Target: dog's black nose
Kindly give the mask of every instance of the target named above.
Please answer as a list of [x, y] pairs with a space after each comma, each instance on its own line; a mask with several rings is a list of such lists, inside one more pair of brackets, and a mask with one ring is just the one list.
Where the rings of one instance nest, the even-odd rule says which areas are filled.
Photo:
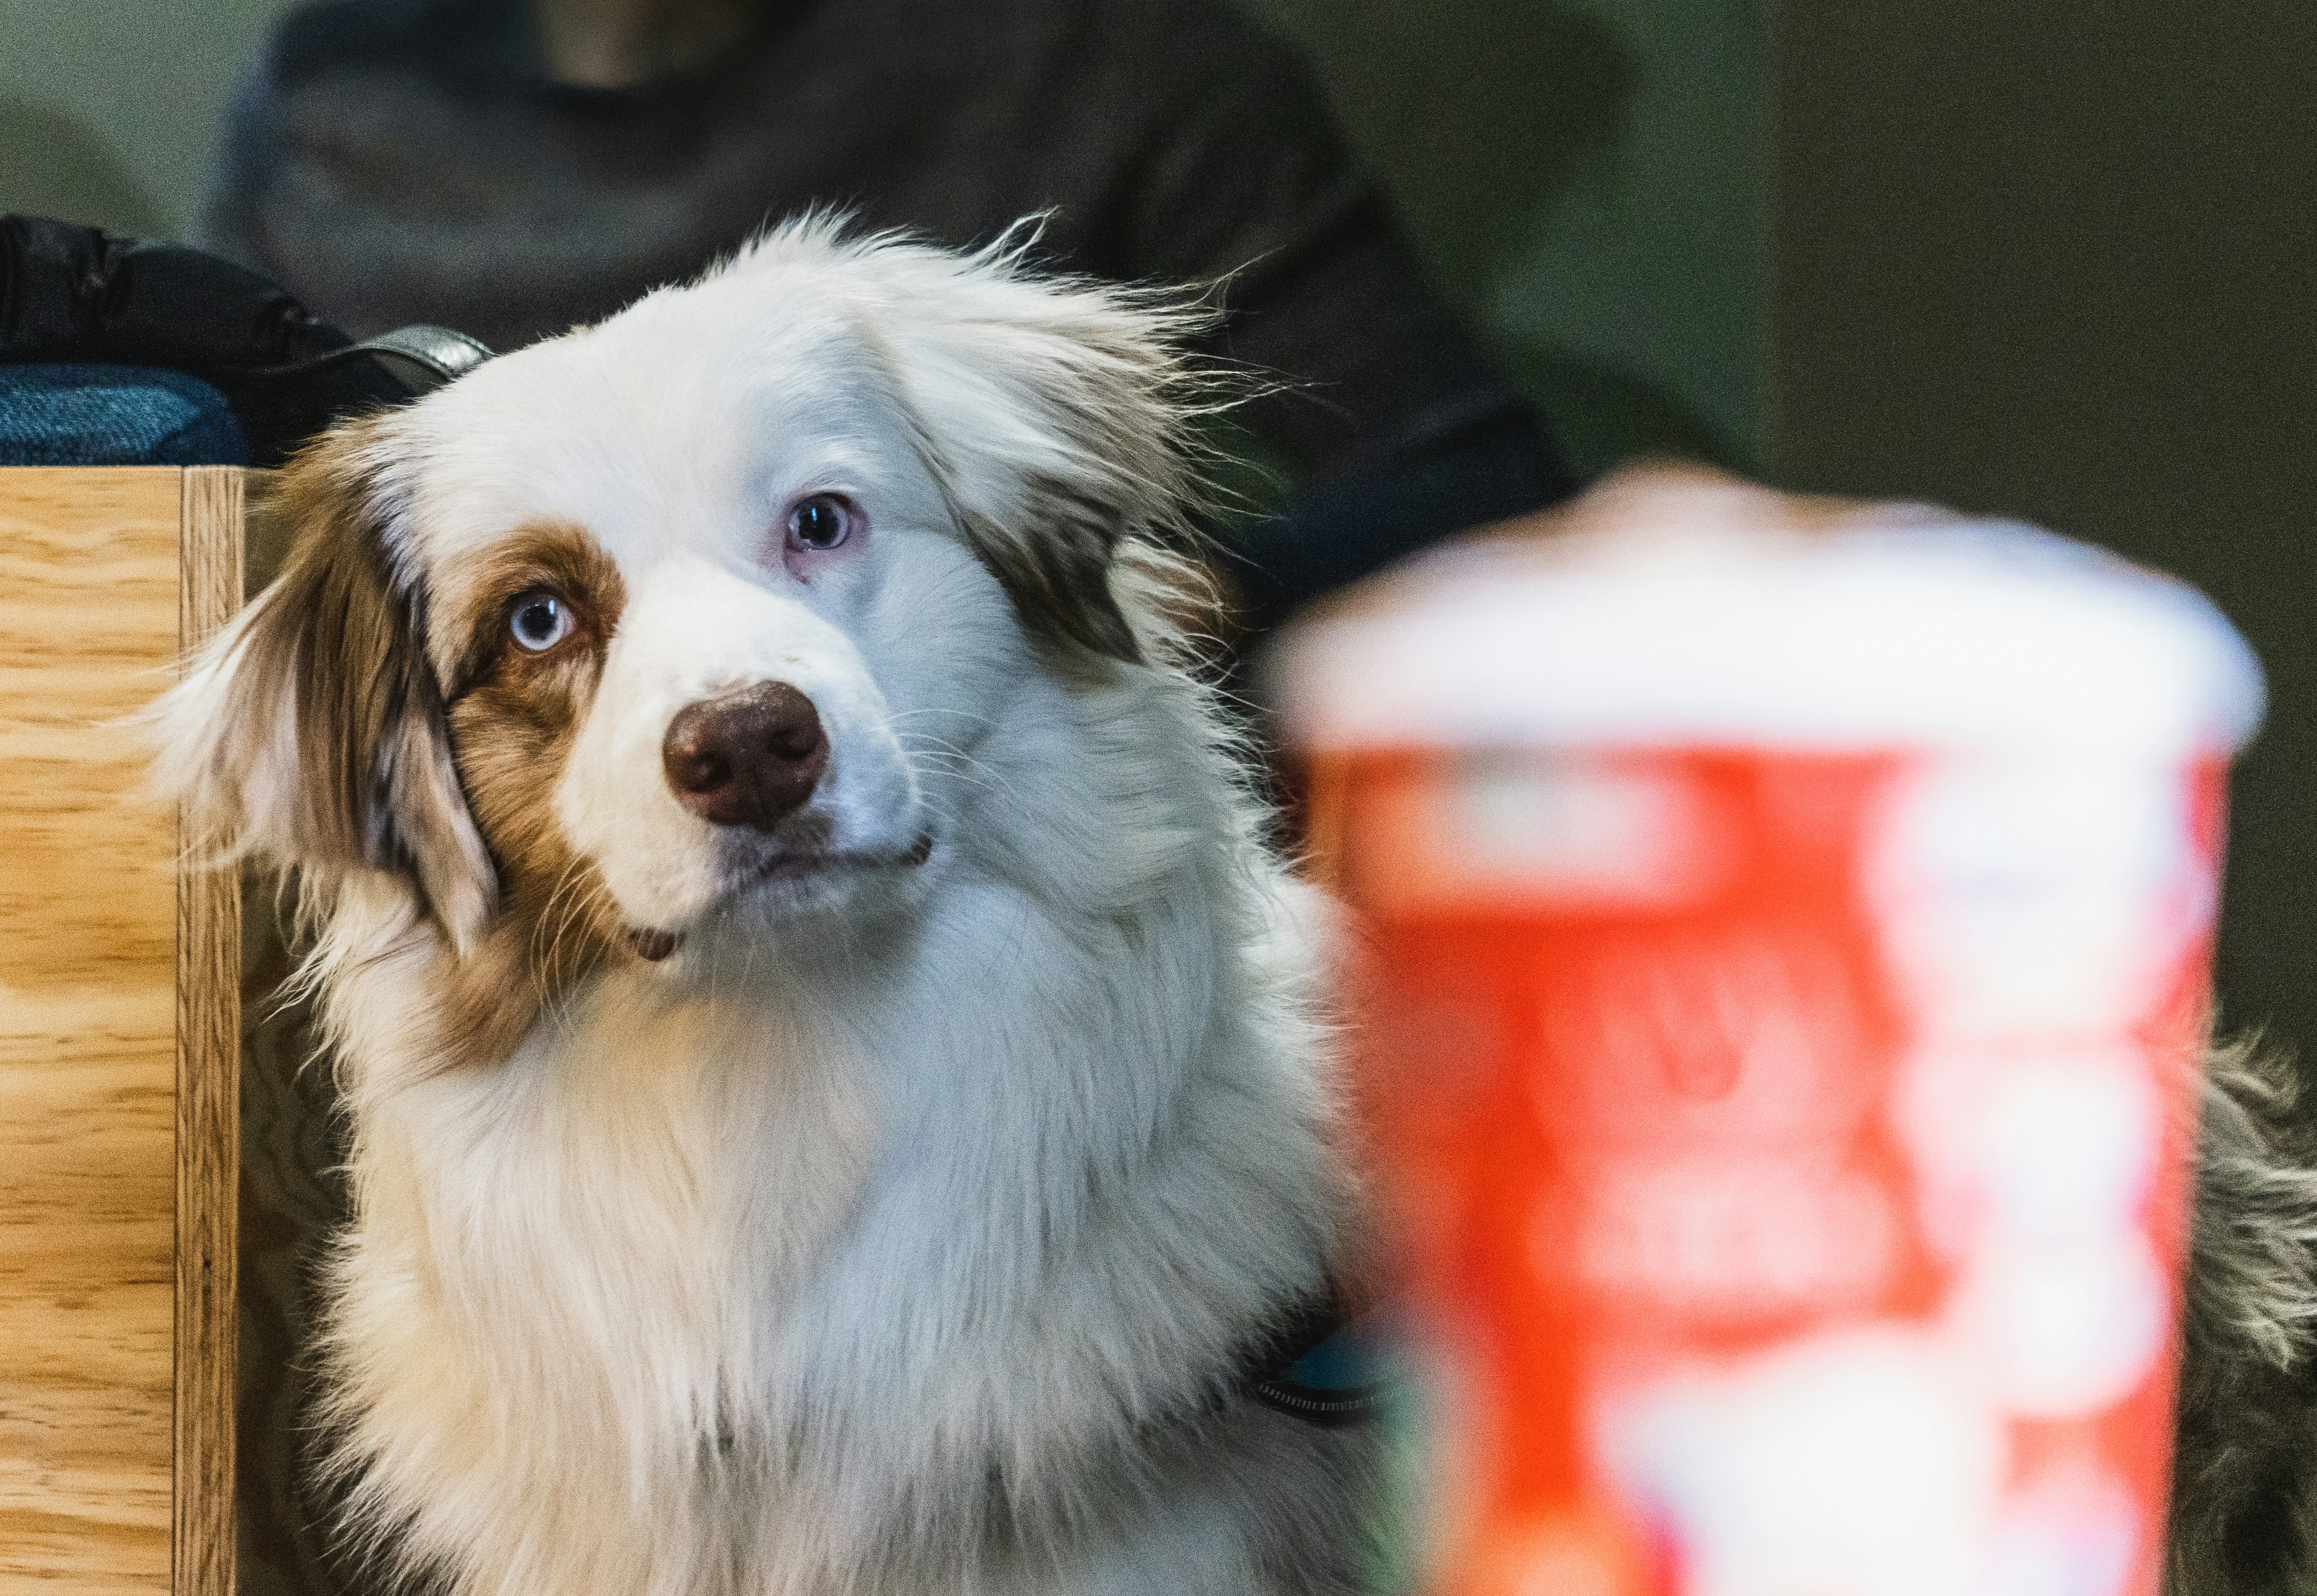
[[737, 694], [689, 704], [674, 717], [663, 742], [663, 766], [672, 791], [688, 810], [714, 824], [768, 830], [806, 802], [827, 766], [828, 748], [820, 720], [809, 697], [787, 683], [762, 683]]

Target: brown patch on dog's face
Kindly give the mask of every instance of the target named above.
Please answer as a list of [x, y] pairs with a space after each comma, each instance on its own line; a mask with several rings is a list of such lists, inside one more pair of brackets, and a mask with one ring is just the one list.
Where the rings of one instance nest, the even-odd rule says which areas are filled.
[[970, 517], [964, 523], [969, 542], [1006, 592], [1024, 629], [1032, 634], [1129, 664], [1141, 662], [1141, 647], [1108, 585], [1112, 558], [1130, 519], [1130, 511], [1058, 478], [1036, 478], [1027, 484], [1024, 523], [1039, 529], [1039, 535], [1028, 538], [1009, 534], [984, 521]]
[[[442, 588], [442, 622], [461, 642], [447, 708], [452, 753], [470, 812], [498, 868], [501, 912], [476, 956], [453, 968], [445, 1018], [468, 1056], [502, 1057], [518, 1043], [541, 1008], [577, 979], [613, 959], [631, 957], [621, 918], [595, 867], [572, 850], [555, 815], [554, 793], [601, 677], [604, 656], [625, 603], [624, 587], [617, 569], [585, 529], [562, 522], [526, 525]], [[543, 647], [526, 646], [567, 627]]]

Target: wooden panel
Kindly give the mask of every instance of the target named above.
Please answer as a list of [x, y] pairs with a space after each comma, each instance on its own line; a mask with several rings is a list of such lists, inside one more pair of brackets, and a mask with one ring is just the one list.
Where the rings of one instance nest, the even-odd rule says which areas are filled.
[[[235, 1579], [235, 1322], [241, 938], [238, 872], [195, 869], [182, 874], [177, 887], [177, 943], [174, 1592], [176, 1596], [233, 1596]], [[180, 620], [182, 646], [190, 653], [240, 606], [243, 586], [243, 479], [237, 469], [206, 467], [184, 471], [181, 544]]]
[[174, 817], [142, 793], [142, 757], [133, 738], [112, 724], [166, 687], [180, 637], [179, 530], [184, 473], [170, 468], [0, 471], [0, 1592], [155, 1592], [169, 1589], [172, 1560], [173, 1323], [177, 914]]

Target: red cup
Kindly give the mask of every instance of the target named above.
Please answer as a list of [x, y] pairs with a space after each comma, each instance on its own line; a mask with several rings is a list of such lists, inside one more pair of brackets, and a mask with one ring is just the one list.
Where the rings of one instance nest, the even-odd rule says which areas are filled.
[[2044, 533], [1889, 513], [1800, 534], [1783, 499], [1726, 484], [1622, 482], [1585, 507], [1591, 527], [1554, 544], [1508, 541], [1446, 551], [1288, 637], [1273, 662], [1277, 695], [1305, 767], [1314, 865], [1355, 911], [1351, 979], [1359, 1116], [1430, 1369], [1436, 1490], [1427, 1539], [1430, 1589], [1483, 1596], [2119, 1596], [2159, 1588], [2195, 1063], [2204, 1030], [2226, 758], [2258, 717], [2259, 677], [2241, 641], [2193, 591]]

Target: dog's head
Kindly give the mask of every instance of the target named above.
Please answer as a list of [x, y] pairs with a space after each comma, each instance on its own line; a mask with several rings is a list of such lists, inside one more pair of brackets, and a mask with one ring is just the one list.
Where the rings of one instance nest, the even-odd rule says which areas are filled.
[[459, 957], [658, 956], [734, 925], [752, 933], [907, 893], [943, 848], [960, 768], [1014, 681], [1094, 679], [1134, 667], [1145, 641], [1113, 591], [1121, 545], [1179, 521], [1185, 486], [1183, 366], [1170, 347], [1194, 313], [1149, 296], [1033, 277], [1002, 250], [965, 257], [901, 241], [846, 239], [819, 221], [783, 229], [694, 285], [656, 292], [615, 318], [499, 359], [414, 406], [340, 429], [291, 464], [280, 493], [297, 535], [282, 574], [211, 647], [166, 706], [164, 771], [211, 843], [329, 879], [397, 880]]

